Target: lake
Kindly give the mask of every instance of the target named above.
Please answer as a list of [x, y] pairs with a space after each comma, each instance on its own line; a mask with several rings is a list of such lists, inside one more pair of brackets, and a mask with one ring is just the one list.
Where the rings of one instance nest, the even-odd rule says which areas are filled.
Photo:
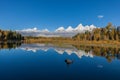
[[[19, 44], [1, 44], [0, 47], [0, 80], [120, 80], [120, 48], [115, 48], [105, 47], [83, 46], [67, 45], [63, 45], [43, 44], [21, 44], [17, 43]], [[68, 63], [67, 61], [68, 59]]]

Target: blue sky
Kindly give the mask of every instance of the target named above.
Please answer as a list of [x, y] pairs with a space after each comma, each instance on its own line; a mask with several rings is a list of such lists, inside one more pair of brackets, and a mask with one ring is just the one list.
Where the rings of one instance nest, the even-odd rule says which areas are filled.
[[[120, 25], [120, 0], [0, 0], [0, 29], [7, 29], [16, 30], [20, 29], [37, 27], [38, 29], [42, 29], [47, 28], [52, 31], [61, 26], [64, 26], [66, 29], [69, 25], [75, 27], [79, 24], [81, 23], [84, 25], [88, 25], [93, 24], [97, 26], [103, 26], [107, 25], [108, 22], [112, 22], [113, 24], [117, 26]], [[99, 15], [99, 19], [98, 17]]]

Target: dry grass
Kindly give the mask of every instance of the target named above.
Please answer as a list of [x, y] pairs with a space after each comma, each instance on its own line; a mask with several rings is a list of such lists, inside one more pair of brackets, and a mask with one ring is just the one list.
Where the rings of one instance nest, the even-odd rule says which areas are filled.
[[70, 38], [48, 38], [44, 39], [28, 39], [23, 42], [28, 43], [46, 43], [59, 44], [65, 44], [78, 45], [82, 45], [95, 46], [109, 46], [120, 47], [120, 42], [118, 41], [111, 41], [113, 40], [109, 41], [111, 40], [107, 41], [86, 41], [74, 40]]

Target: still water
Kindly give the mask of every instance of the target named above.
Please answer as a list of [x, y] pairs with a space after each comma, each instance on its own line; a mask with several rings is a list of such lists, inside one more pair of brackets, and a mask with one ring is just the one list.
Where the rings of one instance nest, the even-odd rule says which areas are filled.
[[[1, 45], [0, 48], [0, 80], [120, 80], [120, 49], [118, 48], [101, 47], [85, 46], [64, 45], [59, 45], [45, 44], [16, 44], [11, 46], [9, 45], [4, 45], [6, 46]], [[68, 63], [65, 61], [68, 60], [72, 62]]]

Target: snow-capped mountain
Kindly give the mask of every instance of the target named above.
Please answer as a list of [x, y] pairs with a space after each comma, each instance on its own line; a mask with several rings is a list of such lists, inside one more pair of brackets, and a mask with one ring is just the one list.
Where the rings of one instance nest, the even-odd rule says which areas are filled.
[[64, 32], [65, 31], [64, 27], [59, 27], [59, 28], [54, 31], [56, 32]]
[[25, 29], [21, 30], [17, 30], [15, 31], [24, 32], [38, 32], [38, 30], [35, 26], [34, 28]]
[[69, 27], [65, 29], [64, 27], [59, 27], [59, 28], [54, 31], [56, 32], [80, 32], [91, 31], [95, 28], [97, 27], [93, 25], [87, 26], [89, 25], [84, 26], [81, 24], [79, 24], [76, 28], [72, 28], [72, 26], [67, 26]]
[[48, 29], [44, 29], [40, 32], [49, 32], [49, 30]]
[[78, 31], [83, 31], [84, 29], [83, 25], [81, 24], [80, 24], [73, 30], [80, 32]]
[[40, 30], [39, 31], [36, 27], [27, 29], [19, 30], [15, 30], [20, 33], [24, 36], [38, 36], [51, 37], [61, 37], [59, 36], [64, 37], [71, 37], [77, 34], [78, 33], [82, 33], [86, 31], [91, 31], [95, 28], [97, 27], [93, 25], [87, 26], [89, 25], [84, 26], [81, 24], [80, 23], [77, 27], [73, 28], [72, 26], [68, 26], [67, 28], [61, 27], [57, 28], [56, 30], [52, 32], [47, 29]]
[[75, 30], [71, 27], [73, 26], [69, 26], [65, 31], [67, 32], [71, 32]]

